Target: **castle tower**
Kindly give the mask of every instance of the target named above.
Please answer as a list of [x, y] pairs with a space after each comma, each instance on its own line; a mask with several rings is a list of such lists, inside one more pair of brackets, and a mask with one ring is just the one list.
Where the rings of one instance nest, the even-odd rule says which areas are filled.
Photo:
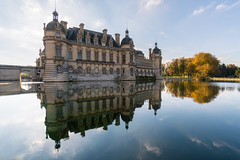
[[135, 62], [135, 56], [134, 43], [132, 39], [132, 38], [129, 37], [129, 32], [127, 28], [125, 32], [125, 37], [122, 39], [121, 44], [121, 48], [125, 50], [125, 53], [122, 54], [121, 61], [122, 62], [121, 67], [121, 80], [134, 80], [136, 79], [135, 74], [135, 70], [134, 66]]
[[161, 79], [162, 77], [161, 69], [162, 61], [162, 55], [161, 51], [157, 46], [157, 41], [155, 44], [155, 48], [153, 49], [151, 55], [150, 53], [151, 57], [150, 58], [153, 62], [153, 67], [156, 78], [157, 79]]
[[53, 20], [47, 24], [46, 28], [44, 23], [44, 35], [43, 39], [45, 54], [45, 71], [43, 77], [43, 81], [68, 81], [68, 77], [67, 68], [68, 64], [67, 63], [67, 43], [62, 40], [66, 38], [67, 28], [67, 22], [61, 21], [59, 24], [58, 18], [58, 14], [56, 10], [53, 13]]

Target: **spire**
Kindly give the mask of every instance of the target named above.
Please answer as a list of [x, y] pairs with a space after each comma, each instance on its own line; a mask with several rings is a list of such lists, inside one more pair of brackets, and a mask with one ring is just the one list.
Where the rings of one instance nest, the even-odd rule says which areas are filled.
[[58, 21], [58, 14], [56, 10], [56, 0], [55, 1], [55, 11], [51, 14], [53, 14], [53, 19], [54, 21]]
[[125, 32], [125, 36], [128, 37], [129, 35], [128, 27]]
[[157, 47], [157, 42], [155, 42], [155, 47]]

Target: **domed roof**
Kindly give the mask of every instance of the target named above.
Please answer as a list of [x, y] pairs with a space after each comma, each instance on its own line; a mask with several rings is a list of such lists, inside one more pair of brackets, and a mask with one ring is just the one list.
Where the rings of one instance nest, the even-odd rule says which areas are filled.
[[121, 40], [121, 45], [130, 45], [132, 40], [129, 36], [129, 32], [127, 28], [126, 30], [125, 33], [125, 35], [126, 33], [125, 38], [123, 38], [122, 42]]
[[158, 54], [160, 54], [161, 50], [157, 47], [157, 43], [155, 43], [155, 48], [153, 49], [153, 53]]
[[55, 20], [54, 20], [50, 22], [49, 22], [46, 27], [46, 30], [56, 30], [57, 25], [59, 24], [60, 28], [61, 28], [61, 32], [66, 33], [64, 26], [62, 24]]
[[121, 45], [130, 44], [130, 41], [133, 40], [129, 37], [127, 36], [121, 41]]

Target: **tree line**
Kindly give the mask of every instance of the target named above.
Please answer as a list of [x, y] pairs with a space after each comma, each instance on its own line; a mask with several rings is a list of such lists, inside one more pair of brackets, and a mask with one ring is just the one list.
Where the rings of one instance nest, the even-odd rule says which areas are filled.
[[162, 65], [162, 70], [163, 76], [185, 76], [197, 78], [218, 77], [229, 77], [233, 78], [238, 77], [240, 78], [240, 67], [237, 66], [233, 64], [224, 65], [226, 64], [220, 64], [220, 62], [213, 54], [201, 52], [197, 54], [192, 58], [186, 58], [182, 57], [180, 58], [174, 59], [170, 62]]

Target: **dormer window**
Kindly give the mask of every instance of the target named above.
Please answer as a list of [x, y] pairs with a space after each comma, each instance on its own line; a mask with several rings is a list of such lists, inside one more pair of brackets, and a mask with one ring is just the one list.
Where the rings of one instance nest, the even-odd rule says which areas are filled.
[[60, 32], [60, 30], [56, 30], [56, 37], [61, 37]]
[[82, 43], [82, 38], [81, 37], [77, 37], [77, 41], [78, 43]]
[[86, 44], [89, 45], [90, 43], [90, 39], [88, 37], [86, 40]]
[[109, 42], [109, 46], [112, 47], [113, 47], [113, 43], [111, 42]]
[[97, 46], [98, 46], [98, 40], [94, 40], [94, 45]]
[[104, 46], [105, 48], [106, 44], [105, 42], [104, 42], [102, 42], [102, 46]]

